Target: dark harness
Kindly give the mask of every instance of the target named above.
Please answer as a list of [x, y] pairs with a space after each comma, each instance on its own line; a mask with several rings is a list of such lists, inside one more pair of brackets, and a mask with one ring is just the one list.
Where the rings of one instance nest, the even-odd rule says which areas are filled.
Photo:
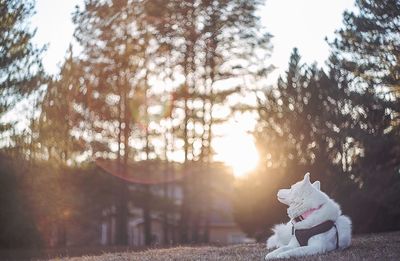
[[301, 247], [302, 246], [306, 246], [308, 245], [308, 241], [312, 236], [327, 232], [328, 231], [333, 227], [335, 227], [336, 231], [336, 249], [340, 248], [339, 247], [339, 242], [338, 231], [336, 225], [333, 221], [329, 220], [310, 228], [306, 229], [295, 229], [293, 223], [292, 226], [292, 235], [296, 235], [295, 236]]

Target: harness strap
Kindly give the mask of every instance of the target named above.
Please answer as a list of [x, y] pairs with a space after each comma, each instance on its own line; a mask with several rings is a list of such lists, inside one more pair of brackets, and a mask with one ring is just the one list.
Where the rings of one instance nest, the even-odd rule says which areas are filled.
[[295, 233], [295, 230], [293, 222], [292, 224], [292, 235], [296, 234]]
[[336, 225], [335, 222], [333, 226], [335, 227], [336, 233], [336, 249], [339, 249], [339, 239], [338, 230]]
[[327, 232], [328, 231], [333, 227], [335, 227], [336, 233], [336, 249], [340, 248], [339, 247], [339, 239], [338, 230], [336, 225], [333, 221], [329, 220], [310, 228], [306, 229], [298, 229], [296, 230], [293, 223], [292, 224], [292, 235], [294, 235], [301, 246], [305, 246], [308, 245], [308, 241], [312, 236]]

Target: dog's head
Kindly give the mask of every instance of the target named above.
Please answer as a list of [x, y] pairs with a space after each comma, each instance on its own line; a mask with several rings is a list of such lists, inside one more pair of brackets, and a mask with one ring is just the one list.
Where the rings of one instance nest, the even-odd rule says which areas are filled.
[[277, 196], [279, 201], [289, 206], [288, 209], [288, 213], [289, 217], [293, 219], [312, 209], [318, 208], [324, 203], [325, 199], [322, 192], [320, 190], [320, 182], [318, 181], [311, 183], [310, 180], [310, 174], [306, 173], [302, 181], [300, 181], [292, 185], [290, 189], [283, 189], [279, 190]]

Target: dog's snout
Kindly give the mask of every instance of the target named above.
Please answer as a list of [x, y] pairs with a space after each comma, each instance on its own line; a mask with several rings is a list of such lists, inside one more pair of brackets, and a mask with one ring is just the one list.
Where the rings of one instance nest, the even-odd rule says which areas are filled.
[[277, 196], [278, 200], [283, 203], [286, 204], [288, 204], [288, 198], [290, 190], [284, 189], [282, 189], [278, 191]]
[[286, 198], [288, 193], [289, 192], [285, 189], [282, 189], [278, 191], [277, 196], [281, 198]]

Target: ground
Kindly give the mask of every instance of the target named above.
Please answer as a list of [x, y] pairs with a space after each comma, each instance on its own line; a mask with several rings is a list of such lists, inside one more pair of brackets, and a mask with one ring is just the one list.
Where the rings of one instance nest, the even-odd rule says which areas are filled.
[[[243, 260], [262, 260], [266, 253], [265, 244], [246, 244], [244, 245], [239, 245], [223, 247], [181, 247], [166, 249], [156, 249], [139, 252], [131, 252], [107, 254], [99, 256], [93, 256], [74, 258], [68, 258], [63, 260], [74, 261], [82, 260], [87, 261], [120, 261], [124, 260], [156, 261], [161, 260], [165, 261], [174, 260], [222, 260], [226, 261]], [[400, 232], [387, 233], [366, 235], [362, 235], [354, 237], [351, 247], [345, 250], [331, 252], [327, 254], [297, 259], [295, 260], [330, 260], [334, 261], [341, 260], [400, 260]]]
[[[52, 261], [119, 261], [123, 261], [127, 260], [132, 261], [180, 261], [219, 260], [226, 261], [251, 260], [262, 261], [267, 251], [264, 244], [244, 244], [235, 246], [215, 247], [208, 246], [200, 247], [179, 247], [164, 249], [153, 249], [144, 251], [107, 253], [95, 256], [65, 257], [53, 258]], [[351, 247], [342, 251], [335, 251], [322, 255], [313, 256], [295, 259], [296, 260], [330, 260], [334, 261], [343, 260], [400, 260], [400, 232], [395, 232], [354, 236]], [[8, 260], [14, 259], [12, 258], [5, 258]], [[2, 259], [0, 251], [0, 259]]]

